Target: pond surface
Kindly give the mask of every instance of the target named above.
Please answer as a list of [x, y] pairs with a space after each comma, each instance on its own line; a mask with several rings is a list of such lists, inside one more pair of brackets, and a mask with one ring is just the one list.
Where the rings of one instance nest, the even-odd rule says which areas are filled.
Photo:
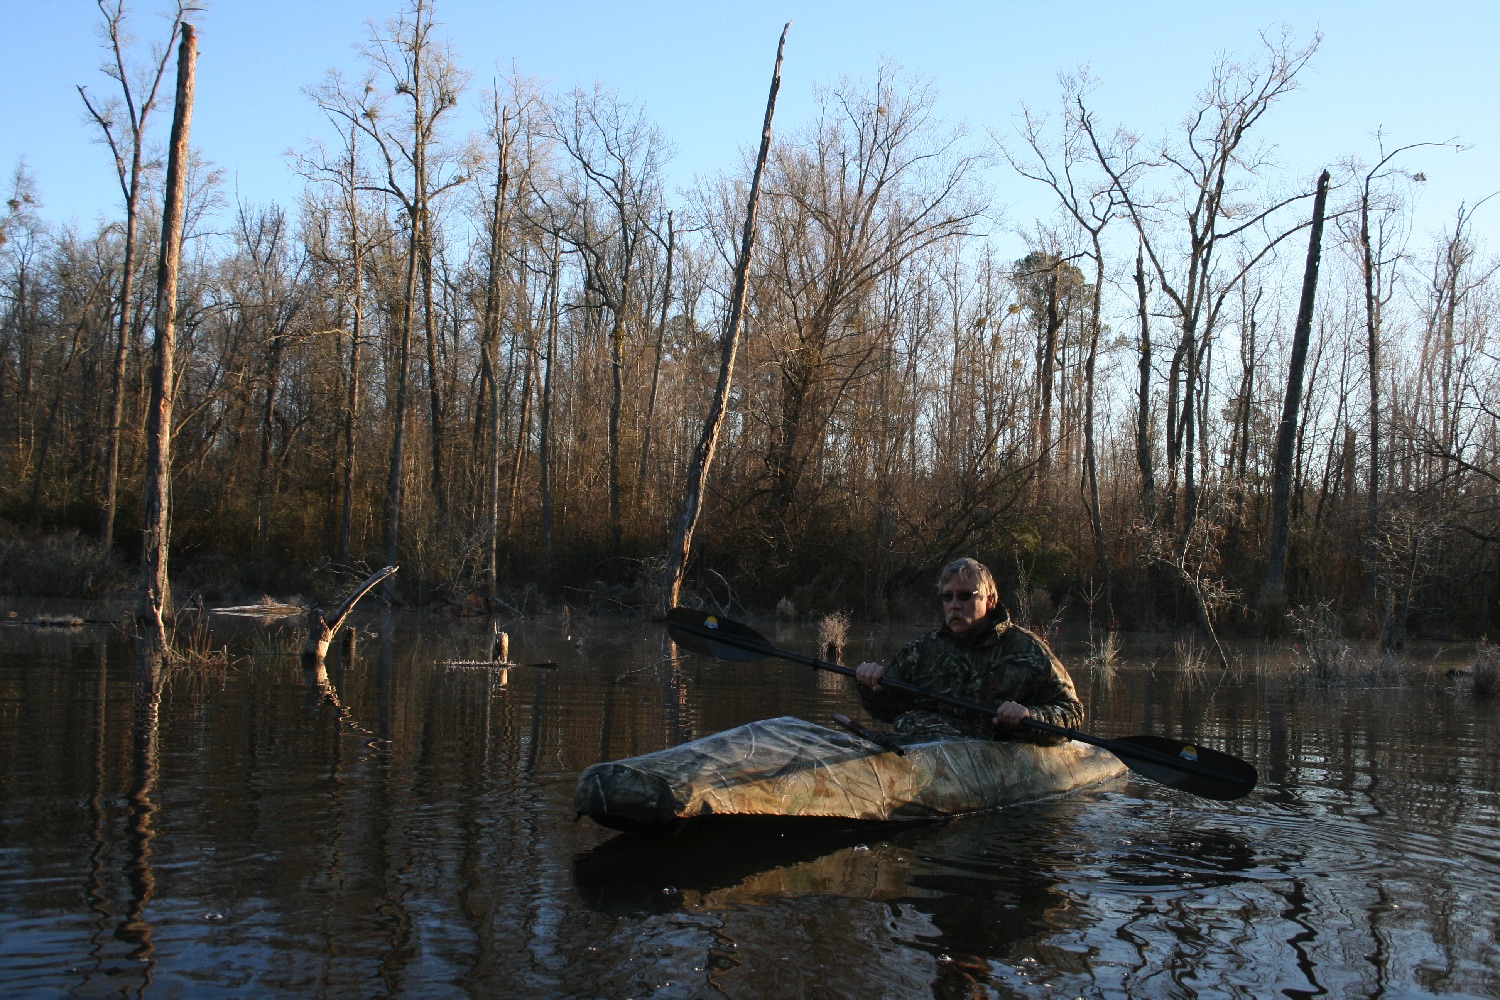
[[[693, 655], [671, 662], [659, 627], [636, 621], [548, 617], [509, 624], [511, 659], [560, 665], [499, 672], [447, 662], [489, 658], [490, 623], [367, 617], [352, 653], [331, 656], [326, 682], [301, 670], [294, 624], [234, 623], [216, 616], [214, 641], [235, 655], [229, 667], [176, 673], [153, 686], [140, 675], [133, 645], [108, 628], [0, 628], [0, 988], [3, 996], [298, 997], [1318, 997], [1500, 996], [1500, 706], [1472, 698], [1439, 670], [1400, 689], [1295, 690], [1251, 670], [1233, 679], [1177, 673], [1170, 647], [1132, 646], [1109, 683], [1082, 667], [1082, 650], [1060, 643], [1099, 736], [1158, 733], [1194, 739], [1254, 762], [1263, 783], [1232, 804], [1196, 799], [1132, 775], [1066, 797], [942, 823], [844, 834], [626, 838], [572, 815], [572, 791], [581, 769], [773, 715], [864, 717], [846, 678], [779, 661], [720, 663]], [[885, 658], [917, 629], [856, 626], [845, 659]], [[754, 622], [777, 645], [812, 652], [813, 629]]]

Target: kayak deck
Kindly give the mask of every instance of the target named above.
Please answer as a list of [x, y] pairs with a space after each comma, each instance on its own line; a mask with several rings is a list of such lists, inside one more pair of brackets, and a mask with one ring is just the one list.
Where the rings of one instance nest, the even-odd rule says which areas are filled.
[[1045, 747], [1027, 742], [972, 739], [941, 739], [903, 744], [904, 755], [886, 751], [854, 735], [788, 716], [751, 723], [650, 754], [592, 765], [580, 775], [575, 793], [575, 810], [608, 827], [625, 830], [658, 827], [706, 817], [747, 816], [817, 818], [883, 822], [925, 820], [960, 815], [1043, 798], [1120, 775], [1126, 768], [1112, 753], [1077, 742]]

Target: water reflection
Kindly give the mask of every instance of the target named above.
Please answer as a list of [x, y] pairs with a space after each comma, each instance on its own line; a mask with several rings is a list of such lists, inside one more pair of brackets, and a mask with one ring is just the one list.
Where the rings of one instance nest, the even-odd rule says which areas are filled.
[[[782, 713], [825, 721], [834, 710], [861, 717], [852, 690], [795, 664], [726, 665], [674, 654], [658, 628], [604, 620], [516, 622], [511, 652], [518, 662], [557, 661], [562, 669], [445, 669], [444, 661], [488, 657], [493, 637], [488, 621], [443, 628], [394, 616], [365, 619], [356, 648], [336, 646], [321, 672], [262, 638], [227, 636], [239, 659], [214, 677], [173, 673], [104, 630], [0, 632], [0, 994], [176, 995], [879, 996], [1228, 996], [1500, 995], [1500, 716], [1437, 683], [1394, 691], [1293, 691], [1246, 677], [1183, 685], [1151, 655], [1125, 659], [1106, 693], [1078, 672], [1093, 731], [1107, 737], [1156, 732], [1199, 739], [1256, 763], [1265, 784], [1236, 803], [1205, 803], [1134, 778], [1085, 794], [939, 825], [861, 832], [630, 841], [572, 817], [572, 786], [582, 768]], [[867, 632], [853, 637], [846, 659], [880, 655], [900, 638]], [[812, 649], [811, 630], [772, 625], [781, 646]]]
[[893, 826], [874, 824], [864, 827], [842, 824], [820, 827], [804, 825], [789, 831], [784, 822], [740, 819], [706, 824], [674, 836], [623, 833], [577, 856], [573, 862], [574, 884], [588, 905], [599, 912], [624, 917], [753, 902], [764, 896], [827, 891], [846, 885], [852, 870], [848, 858], [885, 845], [900, 832]]
[[167, 655], [159, 637], [138, 639], [131, 785], [128, 792], [128, 874], [131, 896], [116, 934], [117, 938], [131, 945], [131, 957], [144, 965], [145, 986], [150, 984], [153, 964], [152, 924], [145, 913], [156, 889], [156, 878], [152, 866], [152, 843], [156, 835], [152, 825], [157, 809], [152, 799], [157, 780], [159, 764], [160, 711]]
[[[927, 957], [914, 965], [909, 953], [898, 980], [877, 966], [864, 974], [889, 990], [927, 980], [924, 989], [939, 997], [970, 997], [992, 988], [1008, 990], [1037, 980], [1037, 956], [1046, 954], [1049, 976], [1063, 966], [1074, 977], [1091, 975], [1090, 955], [1054, 943], [1061, 933], [1087, 934], [1096, 920], [1068, 889], [1090, 862], [1077, 848], [1072, 822], [1089, 796], [932, 824], [815, 826], [753, 821], [706, 826], [669, 838], [621, 834], [574, 859], [574, 884], [590, 908], [616, 918], [657, 919], [678, 915], [691, 924], [717, 921], [702, 967], [732, 977], [742, 955], [774, 953], [778, 942], [764, 940], [765, 923], [752, 915], [761, 908], [838, 910], [838, 922], [819, 925], [818, 953], [857, 965], [874, 961], [890, 947]], [[1225, 855], [1243, 858], [1246, 848], [1226, 836], [1220, 846]], [[785, 947], [804, 952], [812, 942], [780, 941]]]

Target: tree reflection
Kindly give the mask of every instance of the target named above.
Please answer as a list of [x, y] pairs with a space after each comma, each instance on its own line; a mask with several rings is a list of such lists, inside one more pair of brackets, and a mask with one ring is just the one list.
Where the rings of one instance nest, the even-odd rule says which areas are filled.
[[127, 875], [131, 890], [131, 897], [123, 919], [115, 932], [118, 939], [132, 946], [132, 957], [146, 965], [146, 985], [150, 982], [154, 962], [153, 927], [147, 915], [147, 908], [157, 886], [152, 864], [152, 842], [155, 836], [153, 822], [158, 808], [152, 800], [159, 774], [160, 707], [167, 670], [168, 648], [162, 635], [148, 635], [137, 639], [134, 696], [131, 782], [128, 794], [128, 850]]

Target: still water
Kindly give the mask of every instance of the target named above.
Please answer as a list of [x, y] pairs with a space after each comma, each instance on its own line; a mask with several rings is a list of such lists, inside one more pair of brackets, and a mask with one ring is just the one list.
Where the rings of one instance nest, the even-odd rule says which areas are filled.
[[[489, 623], [366, 617], [353, 652], [332, 654], [325, 679], [303, 673], [293, 625], [216, 619], [213, 643], [230, 647], [229, 666], [142, 679], [132, 644], [108, 628], [0, 628], [0, 988], [3, 996], [295, 997], [1235, 997], [1500, 996], [1500, 705], [1476, 701], [1439, 670], [1396, 689], [1293, 690], [1276, 680], [1278, 654], [1233, 679], [1182, 675], [1168, 648], [1137, 642], [1109, 681], [1080, 666], [1082, 650], [1060, 643], [1099, 736], [1159, 733], [1200, 740], [1255, 763], [1262, 786], [1233, 804], [1196, 799], [1131, 775], [1081, 793], [981, 816], [896, 830], [627, 839], [572, 816], [575, 777], [593, 761], [638, 754], [769, 715], [862, 715], [846, 678], [783, 662], [719, 663], [693, 655], [670, 661], [660, 628], [637, 621], [551, 617], [509, 624], [512, 660], [560, 665], [498, 672], [450, 662], [489, 658]], [[845, 660], [885, 657], [916, 629], [855, 626]], [[755, 622], [778, 646], [813, 651], [812, 629]]]

